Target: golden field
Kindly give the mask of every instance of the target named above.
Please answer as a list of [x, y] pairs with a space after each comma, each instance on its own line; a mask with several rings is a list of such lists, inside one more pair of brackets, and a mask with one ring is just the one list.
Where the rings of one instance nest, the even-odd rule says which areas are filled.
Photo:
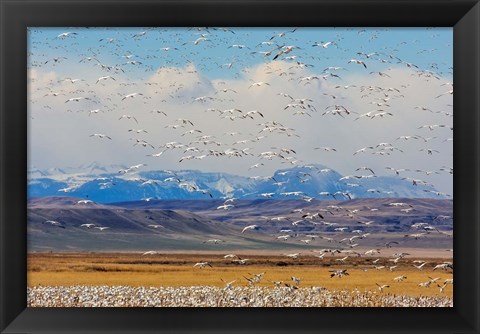
[[[398, 262], [393, 270], [375, 268], [375, 266], [389, 266], [394, 265], [389, 258], [381, 258], [375, 265], [371, 262], [376, 258], [354, 257], [348, 258], [345, 263], [336, 260], [342, 258], [326, 255], [324, 259], [319, 259], [313, 256], [301, 256], [297, 259], [291, 259], [281, 255], [258, 255], [238, 256], [250, 259], [247, 265], [234, 264], [230, 259], [223, 258], [223, 254], [168, 254], [146, 255], [127, 253], [30, 253], [28, 257], [28, 287], [87, 285], [166, 287], [195, 286], [211, 286], [224, 287], [222, 279], [227, 282], [234, 281], [233, 286], [248, 286], [248, 281], [244, 278], [264, 272], [263, 280], [256, 286], [273, 287], [273, 281], [282, 281], [291, 284], [291, 276], [299, 277], [301, 281], [300, 286], [305, 287], [319, 286], [331, 290], [343, 290], [378, 291], [377, 283], [391, 285], [382, 293], [410, 296], [439, 296], [453, 298], [453, 285], [447, 285], [442, 294], [437, 284], [443, 285], [444, 280], [453, 277], [452, 273], [441, 270], [432, 271], [433, 265], [452, 259], [421, 258], [429, 263], [421, 270], [413, 267], [413, 258], [405, 258]], [[329, 278], [331, 269], [348, 269], [349, 276]], [[201, 269], [192, 267], [196, 262], [208, 261], [213, 266]], [[429, 277], [440, 279], [427, 288], [418, 286], [418, 283], [429, 281]], [[394, 278], [403, 275], [407, 277], [403, 282], [394, 282]]]

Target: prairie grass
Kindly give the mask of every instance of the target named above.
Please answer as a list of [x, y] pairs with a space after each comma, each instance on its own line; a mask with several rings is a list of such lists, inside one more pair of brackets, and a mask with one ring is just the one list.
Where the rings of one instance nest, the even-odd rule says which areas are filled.
[[[273, 287], [273, 281], [292, 284], [291, 276], [301, 278], [300, 287], [317, 286], [337, 290], [345, 290], [373, 291], [380, 294], [376, 283], [391, 285], [382, 293], [410, 296], [443, 296], [453, 298], [453, 285], [448, 285], [441, 294], [436, 282], [427, 288], [418, 286], [419, 283], [429, 281], [429, 277], [440, 278], [437, 282], [442, 285], [445, 279], [452, 278], [452, 273], [443, 271], [432, 271], [433, 265], [449, 259], [425, 259], [428, 263], [423, 270], [415, 269], [411, 263], [413, 259], [405, 259], [392, 271], [385, 269], [377, 270], [368, 258], [352, 258], [345, 264], [335, 260], [339, 257], [330, 257], [320, 260], [312, 256], [301, 257], [296, 260], [287, 259], [283, 256], [248, 256], [251, 260], [249, 265], [236, 265], [219, 254], [170, 254], [147, 256], [139, 254], [87, 254], [73, 253], [53, 254], [46, 253], [42, 254], [28, 254], [28, 287], [41, 286], [100, 285], [114, 286], [120, 285], [137, 287], [141, 286], [152, 287], [209, 286], [224, 287], [222, 279], [227, 282], [234, 281], [234, 286], [248, 286], [248, 281], [244, 278], [260, 273], [265, 273], [261, 282], [255, 285], [261, 287]], [[330, 278], [330, 269], [341, 269], [348, 269], [349, 276]], [[195, 262], [209, 261], [213, 266], [202, 269], [192, 267]], [[403, 282], [395, 282], [394, 278], [403, 275], [407, 277]], [[388, 260], [385, 258], [378, 262], [389, 265]]]

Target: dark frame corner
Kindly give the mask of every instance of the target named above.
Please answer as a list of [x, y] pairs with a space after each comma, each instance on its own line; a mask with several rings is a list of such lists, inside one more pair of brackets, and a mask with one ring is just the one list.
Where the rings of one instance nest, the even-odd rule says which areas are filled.
[[[480, 261], [479, 196], [479, 162], [480, 22], [480, 5], [477, 0], [357, 0], [243, 1], [197, 0], [164, 1], [104, 0], [28, 1], [0, 0], [0, 107], [0, 148], [1, 152], [0, 173], [0, 329], [1, 333], [54, 332], [240, 332], [381, 332], [480, 333], [480, 321], [478, 316], [480, 287], [479, 266]], [[455, 247], [456, 281], [454, 299], [455, 306], [451, 309], [299, 309], [267, 310], [173, 309], [26, 309], [26, 204], [27, 126], [26, 107], [27, 103], [26, 32], [28, 26], [398, 26], [441, 26], [454, 28], [455, 109], [454, 184]]]

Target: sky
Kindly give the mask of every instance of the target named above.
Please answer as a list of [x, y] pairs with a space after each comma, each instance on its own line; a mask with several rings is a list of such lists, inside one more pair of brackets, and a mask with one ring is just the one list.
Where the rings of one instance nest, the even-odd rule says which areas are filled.
[[407, 169], [398, 175], [426, 182], [441, 192], [453, 194], [453, 175], [449, 172], [453, 166], [453, 30], [449, 28], [100, 28], [30, 28], [28, 35], [28, 104], [29, 168], [57, 168], [87, 165], [94, 161], [103, 165], [144, 165], [143, 170], [168, 169], [194, 169], [250, 176], [269, 176], [276, 170], [301, 165], [320, 164], [333, 169], [344, 175], [364, 175], [371, 173], [361, 167], [368, 167], [378, 175], [397, 176], [393, 169]]

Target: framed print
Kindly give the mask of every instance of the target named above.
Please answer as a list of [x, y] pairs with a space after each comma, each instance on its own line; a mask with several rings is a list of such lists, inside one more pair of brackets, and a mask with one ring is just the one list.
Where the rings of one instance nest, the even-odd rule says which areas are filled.
[[476, 1], [362, 2], [172, 2], [164, 1], [34, 2], [2, 1], [2, 150], [1, 189], [2, 259], [1, 328], [4, 333], [61, 331], [192, 332], [341, 332], [387, 331], [395, 321], [397, 332], [478, 332], [478, 159], [478, 81], [479, 6]]

